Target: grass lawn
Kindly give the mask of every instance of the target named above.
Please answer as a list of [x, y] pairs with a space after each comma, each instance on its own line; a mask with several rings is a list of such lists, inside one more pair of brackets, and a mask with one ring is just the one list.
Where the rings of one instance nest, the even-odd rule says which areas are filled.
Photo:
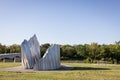
[[[107, 65], [103, 64], [105, 65], [93, 64], [77, 63], [62, 63], [66, 65], [73, 66], [74, 68], [74, 70], [70, 70], [56, 71], [49, 71], [33, 72], [6, 72], [4, 71], [0, 72], [0, 80], [120, 80], [120, 65], [111, 65], [105, 64]], [[7, 67], [18, 66], [21, 64], [19, 63], [0, 63], [0, 68]]]
[[7, 68], [11, 67], [20, 66], [22, 64], [20, 63], [8, 62], [3, 63], [5, 62], [0, 62], [0, 68]]

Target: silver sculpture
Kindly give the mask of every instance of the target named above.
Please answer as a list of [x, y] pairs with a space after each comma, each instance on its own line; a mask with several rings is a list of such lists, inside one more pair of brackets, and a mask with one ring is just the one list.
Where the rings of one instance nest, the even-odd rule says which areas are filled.
[[22, 42], [21, 47], [21, 51], [22, 55], [21, 53], [22, 57], [21, 55], [22, 61], [22, 66], [27, 69], [42, 70], [49, 70], [56, 69], [60, 68], [60, 49], [59, 45], [53, 44], [55, 45], [53, 45], [49, 48], [48, 49], [42, 58], [41, 57], [40, 52], [40, 48], [39, 43], [35, 34], [29, 41], [25, 40]]

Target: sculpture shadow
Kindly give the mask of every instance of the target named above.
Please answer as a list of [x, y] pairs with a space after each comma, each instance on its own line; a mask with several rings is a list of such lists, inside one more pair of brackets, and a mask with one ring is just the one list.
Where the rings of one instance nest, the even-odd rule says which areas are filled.
[[70, 70], [74, 70], [72, 71], [77, 70], [112, 70], [110, 68], [106, 68], [96, 67], [77, 67], [65, 66], [63, 65], [58, 69], [55, 70], [61, 70], [59, 71], [63, 70], [65, 71], [68, 70], [66, 71]]
[[73, 67], [72, 71], [73, 70], [111, 70], [108, 68], [101, 68], [89, 67]]

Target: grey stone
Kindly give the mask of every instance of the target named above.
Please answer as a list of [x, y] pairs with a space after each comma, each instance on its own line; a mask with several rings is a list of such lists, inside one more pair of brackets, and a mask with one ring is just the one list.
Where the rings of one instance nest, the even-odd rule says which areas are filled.
[[21, 54], [22, 58], [22, 66], [27, 69], [42, 70], [47, 70], [58, 69], [60, 66], [60, 47], [58, 45], [54, 44], [49, 48], [48, 48], [46, 52], [42, 58], [39, 56], [41, 56], [40, 52], [40, 48], [39, 43], [35, 34], [29, 41], [25, 40], [22, 42], [21, 46], [21, 50], [22, 56]]
[[34, 65], [34, 61], [32, 57], [31, 51], [29, 47], [29, 45], [27, 41], [28, 40], [24, 40], [22, 44], [21, 45], [21, 54], [22, 62], [22, 66], [27, 69], [32, 69]]
[[40, 65], [38, 66], [40, 66], [38, 70], [47, 70], [58, 69], [60, 66], [60, 49], [58, 45], [55, 44], [53, 45], [49, 48], [48, 49], [43, 57], [39, 62], [40, 62]]

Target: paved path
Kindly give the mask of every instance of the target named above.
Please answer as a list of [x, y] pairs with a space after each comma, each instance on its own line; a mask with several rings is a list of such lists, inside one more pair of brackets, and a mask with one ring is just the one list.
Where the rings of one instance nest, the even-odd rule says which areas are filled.
[[23, 69], [22, 66], [20, 66], [16, 67], [6, 68], [0, 68], [0, 71], [7, 71], [20, 72], [35, 72], [31, 69]]
[[[5, 68], [0, 68], [0, 71], [6, 71], [19, 72], [44, 72], [42, 71], [37, 71], [30, 69], [23, 69], [23, 67], [22, 66], [18, 66], [18, 67]], [[45, 72], [49, 72], [52, 71], [50, 72], [59, 71], [68, 70], [72, 70], [74, 68], [72, 67], [62, 65], [59, 69], [55, 70], [43, 71]]]

